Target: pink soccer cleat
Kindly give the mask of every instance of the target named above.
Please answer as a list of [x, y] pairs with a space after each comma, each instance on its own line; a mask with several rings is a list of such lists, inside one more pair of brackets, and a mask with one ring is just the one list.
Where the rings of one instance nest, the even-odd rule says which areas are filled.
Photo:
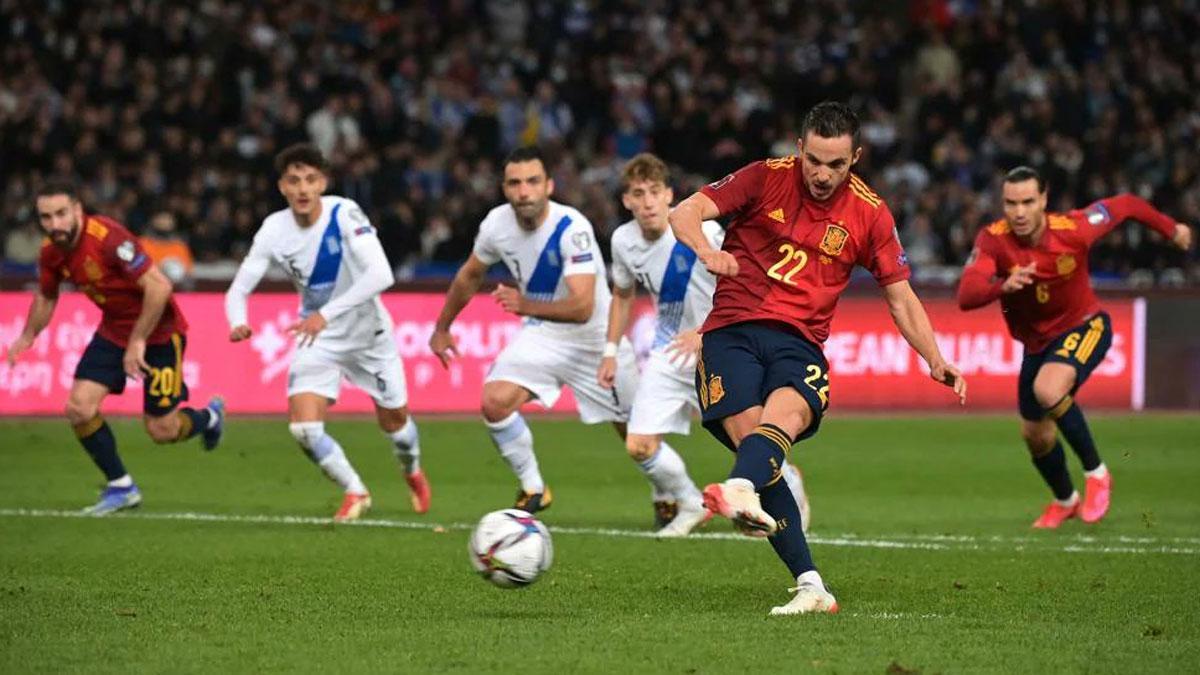
[[703, 502], [705, 509], [730, 519], [738, 531], [745, 535], [755, 537], [767, 537], [775, 533], [777, 526], [776, 520], [762, 509], [759, 497], [749, 480], [738, 478], [731, 478], [722, 483], [716, 483], [706, 486], [703, 491]]
[[1111, 473], [1105, 473], [1105, 475], [1097, 478], [1088, 477], [1086, 481], [1085, 492], [1079, 515], [1082, 521], [1086, 523], [1096, 523], [1104, 517], [1109, 509], [1110, 503], [1112, 480]]
[[336, 522], [348, 522], [356, 520], [368, 510], [371, 508], [371, 499], [369, 494], [365, 493], [346, 493], [341, 506], [332, 519]]
[[423, 514], [429, 510], [431, 502], [431, 488], [426, 476], [422, 469], [410, 474], [406, 474], [405, 479], [410, 491], [410, 497], [414, 513]]
[[1074, 503], [1069, 506], [1065, 506], [1055, 501], [1050, 503], [1039, 518], [1033, 523], [1032, 527], [1036, 529], [1056, 529], [1065, 521], [1076, 516], [1080, 509], [1080, 503], [1077, 498]]

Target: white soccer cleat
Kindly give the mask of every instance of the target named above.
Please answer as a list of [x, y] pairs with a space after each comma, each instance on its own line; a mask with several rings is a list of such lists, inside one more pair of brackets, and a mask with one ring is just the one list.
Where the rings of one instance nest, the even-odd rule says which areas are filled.
[[773, 517], [762, 509], [760, 499], [749, 480], [742, 478], [730, 478], [724, 482], [707, 485], [703, 490], [704, 506], [709, 510], [730, 519], [736, 528], [743, 534], [754, 537], [768, 537], [776, 532], [777, 524]]
[[680, 501], [677, 515], [656, 533], [657, 538], [677, 538], [686, 536], [697, 527], [712, 517], [712, 513], [700, 502], [690, 504]]
[[341, 506], [332, 519], [336, 522], [350, 522], [358, 519], [370, 509], [372, 504], [370, 495], [366, 493], [346, 493]]
[[811, 613], [837, 613], [838, 605], [834, 596], [825, 589], [822, 583], [798, 579], [798, 585], [788, 590], [795, 592], [795, 596], [786, 604], [772, 608], [770, 616], [782, 616]]
[[802, 531], [807, 535], [811, 522], [811, 509], [804, 485], [802, 473], [797, 466], [789, 462], [784, 466], [784, 478], [798, 506], [801, 517]]

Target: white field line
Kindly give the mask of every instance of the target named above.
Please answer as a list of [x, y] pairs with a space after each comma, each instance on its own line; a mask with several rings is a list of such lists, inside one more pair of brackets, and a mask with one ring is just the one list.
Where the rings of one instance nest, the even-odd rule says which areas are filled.
[[[988, 536], [900, 534], [896, 535], [864, 536], [852, 534], [831, 535], [809, 534], [808, 541], [816, 545], [884, 549], [933, 550], [968, 550], [1055, 551], [1073, 553], [1151, 554], [1200, 555], [1200, 539], [1187, 537], [1159, 538], [1118, 536], [1110, 538], [1077, 535], [1058, 538]], [[183, 512], [137, 512], [120, 514], [119, 519], [282, 525], [331, 526], [332, 519], [312, 516]], [[440, 523], [379, 519], [361, 519], [348, 526], [436, 531], [456, 530], [464, 532], [473, 528], [471, 523]], [[553, 534], [652, 539], [655, 535], [651, 531], [608, 528], [554, 526], [549, 529]], [[79, 511], [0, 508], [0, 517], [21, 518], [94, 518]], [[749, 542], [758, 541], [732, 533], [702, 532], [691, 535], [689, 539]]]

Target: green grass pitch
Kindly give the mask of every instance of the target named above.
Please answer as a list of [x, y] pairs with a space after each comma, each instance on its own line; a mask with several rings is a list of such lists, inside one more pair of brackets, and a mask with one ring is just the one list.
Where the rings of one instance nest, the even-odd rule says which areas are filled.
[[[510, 505], [516, 485], [476, 421], [419, 419], [435, 505], [427, 516], [414, 516], [386, 441], [366, 419], [330, 422], [373, 492], [375, 507], [367, 524], [336, 527], [325, 521], [340, 501], [336, 491], [298, 451], [281, 420], [233, 420], [220, 450], [206, 456], [197, 445], [153, 447], [134, 419], [113, 422], [125, 461], [144, 492], [145, 504], [135, 512], [102, 520], [68, 516], [94, 499], [100, 478], [62, 420], [0, 420], [0, 672], [664, 672], [1196, 672], [1200, 658], [1200, 416], [1093, 416], [1093, 430], [1115, 478], [1113, 512], [1098, 526], [1072, 521], [1055, 533], [1028, 529], [1048, 496], [1021, 446], [1015, 417], [865, 418], [833, 414], [817, 437], [795, 449], [813, 498], [813, 555], [842, 606], [838, 616], [767, 617], [770, 607], [788, 600], [789, 576], [765, 543], [732, 537], [727, 523], [711, 522], [700, 538], [661, 543], [645, 536], [651, 517], [648, 487], [607, 426], [589, 427], [565, 419], [532, 422], [542, 468], [557, 497], [544, 519], [554, 532], [555, 566], [535, 586], [511, 592], [490, 587], [472, 573], [464, 550], [468, 529], [484, 512]], [[673, 440], [701, 484], [725, 477], [730, 455], [700, 432]]]

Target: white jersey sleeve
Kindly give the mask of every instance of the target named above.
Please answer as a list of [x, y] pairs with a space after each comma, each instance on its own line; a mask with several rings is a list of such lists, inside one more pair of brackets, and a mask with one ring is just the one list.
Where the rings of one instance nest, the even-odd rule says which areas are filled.
[[721, 250], [725, 236], [725, 231], [718, 222], [711, 220], [702, 221], [702, 231], [711, 246], [716, 250]]
[[264, 235], [265, 222], [254, 238], [250, 249], [240, 265], [236, 274], [225, 296], [225, 312], [230, 328], [248, 325], [247, 300], [269, 268], [271, 261], [271, 256], [267, 242], [269, 235]]
[[394, 275], [375, 230], [359, 206], [351, 200], [344, 200], [341, 205], [338, 223], [345, 253], [344, 264], [348, 265], [353, 280], [347, 287], [337, 289], [336, 295], [320, 308], [320, 312], [327, 321], [332, 321], [350, 309], [370, 301], [394, 284]]
[[559, 243], [562, 262], [562, 273], [563, 277], [582, 274], [596, 275], [598, 270], [597, 260], [598, 254], [592, 226], [581, 214], [579, 218], [574, 218], [564, 231]]
[[485, 264], [489, 266], [501, 261], [502, 257], [496, 241], [497, 217], [498, 209], [493, 209], [482, 221], [474, 243], [472, 253]]
[[628, 242], [628, 229], [632, 225], [626, 224], [616, 229], [611, 238], [612, 264], [611, 268], [614, 287], [629, 290], [633, 289], [637, 282], [629, 261]]

